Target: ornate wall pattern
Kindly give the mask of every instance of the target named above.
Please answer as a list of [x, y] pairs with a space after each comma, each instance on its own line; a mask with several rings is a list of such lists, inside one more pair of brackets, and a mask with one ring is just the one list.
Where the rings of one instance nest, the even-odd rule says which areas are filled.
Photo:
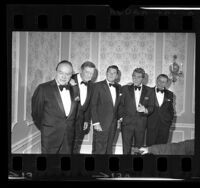
[[187, 49], [186, 42], [186, 34], [184, 33], [165, 33], [164, 36], [164, 43], [163, 50], [164, 48], [163, 61], [163, 65], [162, 69], [163, 73], [170, 73], [169, 71], [169, 67], [172, 62], [173, 64], [173, 56], [176, 55], [177, 55], [177, 61], [176, 61], [180, 66], [181, 68], [181, 62], [183, 66], [183, 68], [184, 78], [178, 78], [176, 83], [174, 84], [172, 83], [170, 87], [170, 90], [172, 90], [176, 96], [176, 111], [177, 115], [181, 113], [184, 109], [184, 100], [185, 100], [184, 96], [185, 92], [184, 89], [186, 86], [185, 78], [186, 76], [186, 70], [185, 72], [186, 64], [186, 47]]
[[[186, 99], [184, 88], [192, 89], [194, 80], [190, 80], [185, 76], [192, 74], [191, 70], [187, 69], [187, 60], [189, 63], [191, 56], [187, 56], [187, 49], [190, 47], [187, 41], [190, 35], [179, 33], [171, 33], [161, 34], [159, 39], [163, 39], [162, 43], [157, 41], [157, 33], [98, 33], [94, 36], [90, 33], [77, 32], [64, 35], [60, 38], [60, 32], [28, 32], [28, 48], [24, 53], [28, 52], [27, 66], [27, 74], [25, 69], [20, 72], [19, 68], [27, 63], [18, 61], [19, 67], [17, 65], [17, 61], [19, 55], [18, 50], [23, 50], [20, 46], [25, 44], [19, 44], [17, 37], [19, 32], [13, 33], [12, 52], [12, 122], [20, 116], [22, 112], [14, 113], [18, 107], [16, 100], [21, 104], [16, 94], [23, 93], [26, 89], [26, 118], [28, 122], [32, 122], [31, 111], [31, 97], [38, 84], [48, 81], [54, 78], [54, 71], [59, 59], [59, 55], [69, 51], [69, 59], [73, 64], [75, 72], [79, 71], [81, 65], [84, 61], [93, 59], [98, 68], [98, 81], [105, 79], [105, 73], [108, 66], [112, 64], [118, 65], [122, 73], [120, 84], [124, 85], [132, 81], [131, 75], [134, 68], [139, 67], [144, 68], [149, 77], [148, 86], [154, 86], [155, 82], [155, 71], [160, 72], [161, 69], [164, 74], [169, 74], [169, 64], [171, 64], [173, 55], [177, 55], [177, 62], [183, 64], [184, 79], [178, 79], [174, 86], [173, 83], [170, 88], [177, 96], [176, 101], [176, 110], [178, 114], [183, 110]], [[22, 151], [26, 153], [35, 152], [39, 152], [40, 149], [39, 142], [40, 137], [34, 125], [28, 127], [24, 124], [22, 125], [20, 121], [13, 131], [13, 138], [12, 144], [14, 148], [21, 148], [18, 152]], [[189, 139], [194, 137], [194, 122], [182, 122], [178, 119], [174, 127], [172, 127], [171, 134], [172, 141], [180, 141], [184, 139]], [[85, 136], [82, 148], [82, 153], [90, 153], [92, 141], [92, 129], [89, 134]], [[115, 139], [116, 153], [120, 153], [122, 144], [121, 133], [118, 131]], [[19, 78], [19, 86], [20, 82], [24, 86], [19, 93], [20, 88], [16, 83], [20, 73], [27, 77], [27, 87]], [[158, 54], [157, 49], [160, 48], [163, 52], [158, 59], [156, 55]], [[69, 48], [65, 49], [61, 45], [64, 41], [68, 44]], [[29, 142], [26, 147], [21, 147], [25, 145], [25, 141]], [[191, 103], [195, 100], [191, 98]], [[191, 61], [192, 67], [194, 62]], [[187, 116], [194, 115], [192, 113]], [[196, 90], [193, 87], [193, 92]], [[15, 143], [16, 140], [20, 142]], [[186, 84], [186, 78], [188, 83]]]
[[73, 64], [74, 70], [75, 72], [79, 72], [81, 64], [85, 61], [90, 59], [90, 49], [91, 39], [90, 37], [91, 33], [87, 32], [75, 32], [71, 33], [71, 40], [70, 45], [71, 43], [70, 50], [70, 59], [69, 59]]
[[28, 69], [27, 90], [27, 120], [30, 121], [32, 120], [31, 113], [31, 98], [33, 94], [34, 91], [39, 84], [44, 82], [49, 81], [54, 78], [54, 71], [59, 59], [59, 33], [57, 32], [29, 32], [28, 37]]
[[154, 45], [156, 41], [155, 40], [155, 33], [100, 33], [100, 39], [99, 46], [100, 44], [99, 55], [99, 64], [100, 80], [105, 79], [106, 68], [110, 65], [114, 64], [118, 65], [122, 73], [121, 80], [122, 85], [129, 83], [132, 79], [132, 73], [135, 68], [140, 67], [144, 68], [149, 77], [148, 85], [152, 85], [154, 83], [155, 75], [155, 60], [154, 53], [155, 49]]

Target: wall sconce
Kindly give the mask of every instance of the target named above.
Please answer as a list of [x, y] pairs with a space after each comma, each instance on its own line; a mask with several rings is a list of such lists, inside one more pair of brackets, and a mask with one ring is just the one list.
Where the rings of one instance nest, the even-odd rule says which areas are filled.
[[183, 77], [183, 64], [181, 63], [179, 67], [179, 65], [176, 61], [177, 57], [177, 55], [174, 55], [173, 58], [173, 63], [169, 66], [170, 74], [169, 76], [172, 82], [175, 83], [177, 81], [177, 77]]

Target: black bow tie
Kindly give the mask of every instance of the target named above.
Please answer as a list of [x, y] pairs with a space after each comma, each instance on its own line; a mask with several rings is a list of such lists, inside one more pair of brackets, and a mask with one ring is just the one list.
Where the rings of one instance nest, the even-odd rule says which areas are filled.
[[134, 89], [137, 90], [137, 88], [140, 92], [141, 86], [134, 86]]
[[68, 85], [59, 85], [59, 89], [62, 91], [64, 87], [67, 91], [68, 90], [70, 89], [70, 86]]
[[86, 87], [88, 84], [88, 82], [81, 81], [81, 84], [84, 84]]
[[111, 86], [116, 87], [116, 85], [111, 83], [109, 83], [110, 88]]
[[157, 88], [157, 92], [159, 92], [164, 93], [164, 89], [161, 89]]

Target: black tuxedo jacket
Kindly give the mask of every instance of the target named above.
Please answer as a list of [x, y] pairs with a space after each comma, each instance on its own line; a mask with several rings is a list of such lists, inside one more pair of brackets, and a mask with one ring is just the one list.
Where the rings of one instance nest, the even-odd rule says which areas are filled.
[[157, 118], [159, 118], [161, 122], [165, 124], [170, 126], [172, 123], [174, 115], [173, 97], [173, 93], [170, 91], [166, 89], [164, 91], [164, 99], [162, 104], [159, 108], [159, 106], [156, 94], [155, 87], [153, 89], [152, 87], [153, 93], [155, 104], [154, 112], [149, 116], [148, 121], [148, 126], [151, 126], [152, 129], [154, 125], [155, 126], [156, 126], [155, 121], [156, 123]]
[[[92, 81], [88, 81], [87, 92], [86, 100], [85, 101], [83, 105], [80, 104], [82, 103], [79, 103], [78, 108], [77, 114], [77, 118], [79, 118], [83, 119], [84, 122], [90, 122], [91, 120], [91, 110], [90, 106], [91, 102], [91, 98], [93, 90], [93, 85]], [[80, 89], [78, 83], [77, 74], [74, 74], [72, 77], [76, 83], [78, 87], [78, 90], [80, 96]]]
[[[39, 85], [36, 89], [33, 95], [32, 100], [32, 117], [35, 124], [39, 130], [40, 130], [44, 137], [48, 137], [48, 142], [51, 143], [52, 148], [54, 146], [58, 146], [62, 141], [65, 131], [66, 126], [73, 126], [74, 121], [76, 116], [77, 106], [79, 102], [79, 98], [77, 86], [70, 86], [71, 105], [71, 109], [69, 114], [68, 117], [66, 117], [63, 104], [62, 101], [57, 84], [55, 80], [53, 80]], [[52, 144], [51, 141], [51, 140], [55, 141]]]
[[136, 118], [140, 117], [145, 118], [150, 115], [153, 111], [154, 107], [154, 98], [152, 89], [149, 87], [144, 85], [142, 86], [142, 90], [139, 103], [140, 102], [148, 110], [148, 114], [137, 112], [136, 107], [135, 95], [134, 90], [134, 86], [133, 84], [131, 85], [126, 85], [122, 87], [122, 93], [119, 111], [120, 117], [124, 118], [123, 119], [123, 124], [129, 124], [135, 121]]
[[112, 122], [117, 120], [118, 118], [118, 110], [120, 99], [120, 94], [121, 86], [118, 84], [116, 84], [116, 99], [114, 107], [113, 104], [112, 98], [109, 87], [105, 79], [104, 81], [102, 81], [95, 83], [94, 88], [94, 90], [92, 98], [92, 122], [95, 123], [100, 122], [101, 125], [103, 130], [104, 130], [108, 129]]

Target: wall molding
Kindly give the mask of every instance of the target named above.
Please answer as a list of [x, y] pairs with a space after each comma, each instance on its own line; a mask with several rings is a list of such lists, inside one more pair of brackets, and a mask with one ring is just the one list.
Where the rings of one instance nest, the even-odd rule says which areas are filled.
[[32, 145], [32, 141], [37, 140], [35, 141], [39, 140], [38, 142], [40, 142], [40, 138], [39, 139], [40, 135], [40, 131], [39, 130], [37, 131], [21, 140], [12, 145], [11, 151], [13, 152], [11, 153], [17, 153], [22, 149], [27, 146], [28, 146]]
[[24, 84], [24, 109], [23, 120], [26, 121], [27, 117], [27, 83], [28, 67], [28, 36], [29, 32], [25, 32], [26, 37], [25, 35], [26, 40], [25, 42], [26, 46], [25, 59], [25, 74], [24, 81], [25, 79]]
[[[19, 32], [15, 32], [16, 34], [16, 60], [15, 64], [16, 62], [15, 71], [15, 83], [11, 83], [14, 84], [15, 84], [15, 91], [18, 91], [19, 85], [19, 57], [20, 41], [20, 37]], [[15, 105], [11, 104], [12, 108], [14, 108], [14, 115], [13, 113], [14, 119], [12, 123], [12, 125], [11, 132], [16, 124], [17, 124], [18, 120], [18, 92], [15, 92], [14, 101], [15, 99], [14, 104]], [[13, 38], [14, 33], [13, 31], [12, 36]], [[14, 63], [13, 60], [12, 63]]]
[[185, 39], [185, 57], [184, 66], [185, 64], [184, 68], [183, 73], [184, 71], [184, 84], [183, 88], [184, 86], [183, 90], [184, 88], [183, 95], [183, 101], [184, 99], [183, 103], [183, 107], [182, 109], [178, 114], [177, 112], [177, 117], [181, 117], [185, 112], [186, 97], [185, 99], [186, 95], [187, 79], [186, 81], [187, 73], [187, 64], [188, 52], [187, 54], [188, 46], [188, 35], [186, 32]]
[[192, 106], [192, 113], [195, 114], [195, 80], [196, 82], [195, 78], [195, 75], [196, 71], [195, 73], [196, 67], [196, 62], [195, 64], [196, 57], [195, 59], [196, 49], [196, 42], [194, 38], [193, 42], [194, 40], [194, 49], [193, 64], [193, 93], [192, 97], [193, 95]]
[[181, 133], [182, 137], [180, 141], [177, 142], [180, 142], [185, 140], [185, 131], [183, 130], [170, 130], [170, 134], [172, 135], [171, 142], [171, 143], [175, 143], [178, 141], [172, 141], [176, 139], [173, 139], [173, 138], [174, 133]]
[[195, 128], [195, 124], [194, 123], [188, 124], [190, 123], [175, 123], [175, 125], [173, 124], [171, 128], [175, 128], [173, 127], [178, 128], [189, 128], [194, 129]]
[[[24, 150], [23, 151], [22, 153], [25, 153], [23, 154], [27, 153], [31, 153], [32, 155], [33, 151], [32, 153], [32, 148], [37, 145], [40, 145], [40, 141], [41, 142], [39, 138], [38, 140], [37, 140], [33, 143], [29, 144], [31, 145], [29, 146]], [[39, 153], [41, 153], [40, 151]]]

